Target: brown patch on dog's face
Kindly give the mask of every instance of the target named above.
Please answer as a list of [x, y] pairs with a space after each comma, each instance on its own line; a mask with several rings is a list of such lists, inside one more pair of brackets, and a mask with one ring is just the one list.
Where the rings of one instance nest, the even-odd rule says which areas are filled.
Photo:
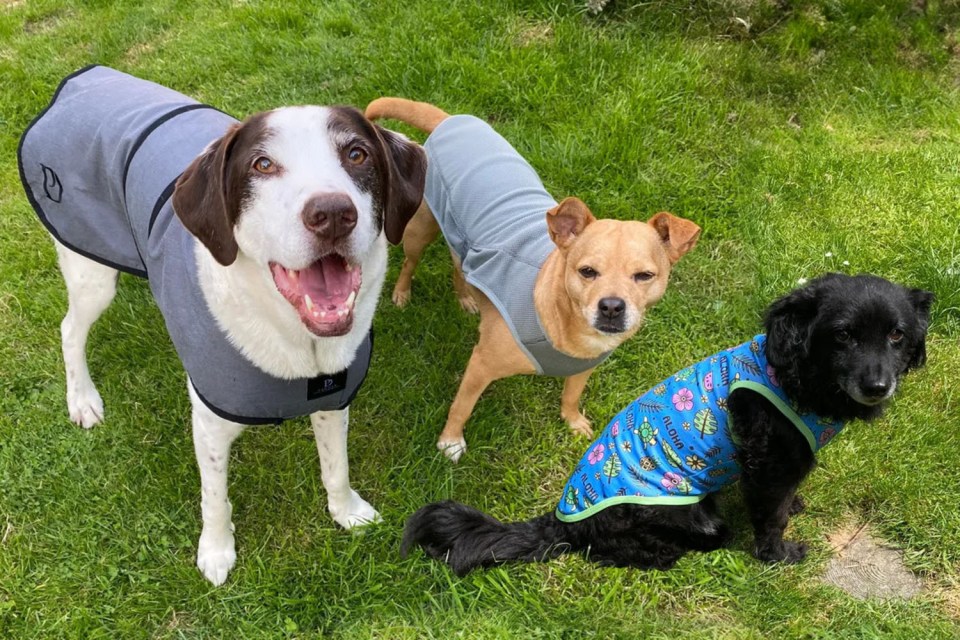
[[218, 262], [225, 266], [233, 263], [239, 250], [233, 233], [250, 188], [250, 181], [254, 175], [252, 166], [257, 157], [257, 150], [263, 146], [269, 134], [264, 113], [253, 115], [242, 123], [235, 125], [222, 137], [214, 142], [190, 164], [177, 181], [173, 197], [174, 210], [186, 228], [203, 243]]
[[650, 220], [657, 225], [636, 221], [594, 220], [588, 223], [564, 245], [557, 244], [565, 255], [565, 288], [571, 302], [590, 326], [601, 334], [626, 339], [633, 335], [641, 324], [646, 310], [658, 302], [665, 293], [672, 264], [695, 245], [700, 230], [694, 223], [668, 214], [659, 214]]
[[372, 123], [359, 111], [350, 107], [331, 107], [328, 125], [332, 138], [338, 142], [341, 165], [362, 190], [373, 196], [377, 218], [378, 229], [384, 229], [388, 240], [395, 245], [400, 242], [407, 223], [419, 206], [422, 198], [426, 172], [426, 159], [422, 148], [404, 137]]

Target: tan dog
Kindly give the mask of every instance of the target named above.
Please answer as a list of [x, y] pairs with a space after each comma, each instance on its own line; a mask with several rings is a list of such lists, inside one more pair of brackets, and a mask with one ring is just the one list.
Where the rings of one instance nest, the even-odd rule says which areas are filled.
[[[593, 369], [606, 355], [637, 332], [648, 309], [663, 297], [672, 265], [695, 246], [701, 230], [695, 223], [661, 211], [646, 222], [597, 220], [583, 202], [570, 196], [558, 204], [549, 197], [532, 168], [485, 123], [469, 116], [450, 116], [433, 105], [396, 98], [377, 98], [366, 109], [368, 119], [394, 118], [431, 134], [425, 144], [428, 160], [427, 188], [424, 201], [402, 236], [405, 257], [392, 299], [400, 307], [409, 302], [412, 276], [424, 250], [443, 228], [455, 262], [454, 285], [461, 304], [468, 312], [480, 311], [480, 335], [436, 446], [455, 462], [466, 451], [463, 429], [481, 393], [494, 380], [518, 374], [541, 373], [566, 376], [560, 412], [575, 433], [592, 436], [591, 424], [579, 409], [579, 400]], [[523, 336], [523, 324], [542, 330], [543, 340]], [[507, 281], [505, 294], [491, 283], [493, 271]], [[468, 219], [462, 209], [479, 207], [482, 211]], [[491, 233], [505, 229], [506, 240], [493, 240]]]

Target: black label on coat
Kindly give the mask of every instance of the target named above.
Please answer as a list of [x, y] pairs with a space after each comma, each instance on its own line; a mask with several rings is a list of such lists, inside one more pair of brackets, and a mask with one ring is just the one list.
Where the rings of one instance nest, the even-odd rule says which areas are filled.
[[334, 374], [325, 374], [309, 380], [307, 384], [307, 399], [311, 400], [344, 390], [346, 388], [347, 376], [347, 369]]

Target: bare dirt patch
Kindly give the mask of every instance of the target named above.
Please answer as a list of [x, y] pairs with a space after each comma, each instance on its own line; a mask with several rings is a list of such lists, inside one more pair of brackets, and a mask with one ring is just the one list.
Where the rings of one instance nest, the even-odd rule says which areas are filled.
[[905, 566], [899, 551], [885, 546], [872, 535], [868, 525], [849, 524], [842, 527], [827, 537], [836, 555], [828, 564], [822, 580], [858, 599], [909, 599], [919, 594], [923, 585], [922, 581]]

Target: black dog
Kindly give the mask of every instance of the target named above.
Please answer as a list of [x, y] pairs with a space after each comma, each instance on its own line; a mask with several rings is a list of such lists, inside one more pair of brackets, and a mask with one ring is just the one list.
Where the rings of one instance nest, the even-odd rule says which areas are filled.
[[[879, 417], [903, 374], [926, 362], [925, 340], [933, 294], [919, 289], [907, 289], [876, 276], [828, 274], [776, 301], [766, 312], [766, 356], [785, 395], [803, 412], [812, 412], [835, 421], [870, 420]], [[413, 545], [421, 546], [429, 556], [447, 562], [457, 574], [509, 561], [541, 561], [574, 551], [604, 565], [668, 569], [688, 550], [707, 551], [725, 546], [731, 533], [718, 514], [713, 493], [698, 502], [676, 506], [615, 504], [577, 522], [563, 522], [553, 512], [526, 522], [506, 524], [465, 505], [448, 500], [422, 507], [406, 523], [401, 552], [405, 556]], [[804, 507], [795, 489], [816, 464], [813, 452], [798, 429], [769, 399], [742, 387], [729, 393], [728, 408], [743, 494], [755, 534], [754, 556], [765, 562], [797, 562], [805, 557], [807, 545], [782, 539], [788, 518]]]

